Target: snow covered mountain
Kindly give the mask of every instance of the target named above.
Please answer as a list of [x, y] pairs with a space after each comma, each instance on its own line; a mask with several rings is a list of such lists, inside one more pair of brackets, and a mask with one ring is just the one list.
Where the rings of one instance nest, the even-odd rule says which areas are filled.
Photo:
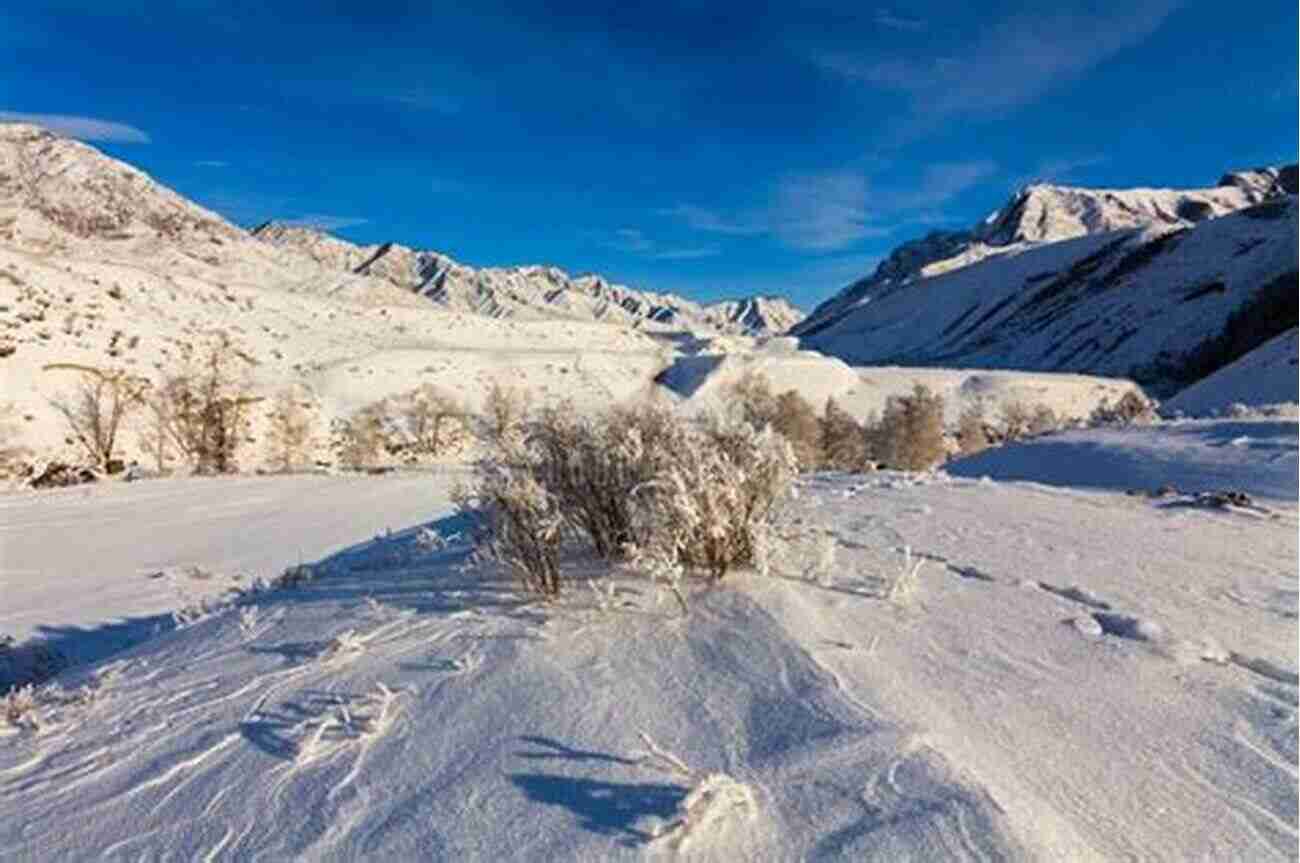
[[756, 297], [702, 304], [671, 294], [642, 291], [610, 282], [598, 275], [573, 276], [556, 267], [538, 266], [472, 268], [438, 252], [418, 250], [396, 243], [360, 246], [311, 228], [268, 221], [252, 231], [256, 238], [278, 246], [300, 250], [324, 266], [353, 273], [376, 276], [428, 298], [449, 309], [492, 316], [552, 319], [556, 317], [606, 321], [627, 325], [645, 321], [737, 334], [764, 335], [784, 332], [803, 318], [803, 313], [780, 297]]
[[1131, 375], [1159, 392], [1170, 392], [1207, 372], [1211, 341], [1221, 335], [1230, 317], [1258, 299], [1262, 303], [1290, 301], [1293, 326], [1296, 267], [1296, 167], [1227, 174], [1215, 188], [1185, 191], [1154, 189], [1111, 191], [1032, 185], [1019, 192], [1008, 204], [969, 231], [935, 233], [897, 248], [873, 273], [829, 299], [793, 329], [807, 347], [859, 364], [955, 365]]

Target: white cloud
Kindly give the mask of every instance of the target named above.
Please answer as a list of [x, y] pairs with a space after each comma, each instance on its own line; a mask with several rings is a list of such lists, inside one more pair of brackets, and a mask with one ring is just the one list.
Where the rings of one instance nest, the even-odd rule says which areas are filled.
[[614, 237], [606, 241], [604, 245], [622, 252], [660, 261], [689, 260], [715, 256], [721, 254], [722, 248], [716, 244], [682, 247], [666, 247], [646, 236], [642, 230], [634, 228], [622, 228], [614, 231]]
[[195, 167], [212, 168], [224, 168], [229, 166], [228, 162], [220, 160], [197, 160], [192, 163]]
[[829, 251], [841, 249], [865, 238], [887, 234], [887, 229], [868, 224], [868, 187], [865, 177], [851, 173], [830, 173], [786, 178], [777, 184], [769, 214], [773, 233], [785, 244], [796, 249], [811, 251]]
[[671, 261], [676, 260], [691, 260], [717, 256], [722, 253], [721, 247], [715, 244], [701, 246], [663, 249], [652, 253], [650, 257], [655, 260]]
[[1042, 160], [1030, 171], [1018, 178], [1015, 185], [1019, 186], [1032, 182], [1059, 182], [1070, 178], [1082, 170], [1105, 163], [1107, 158], [1100, 154], [1052, 158]]
[[1076, 78], [1121, 51], [1148, 38], [1177, 6], [1181, 0], [1153, 0], [1139, 4], [1111, 2], [1104, 8], [1076, 3], [1073, 9], [1050, 4], [1035, 11], [998, 18], [970, 38], [956, 55], [910, 56], [887, 59], [841, 52], [814, 57], [816, 63], [826, 70], [845, 79], [910, 96], [913, 114], [894, 132], [905, 137], [951, 117], [986, 113], [1030, 103], [1054, 86]]
[[84, 140], [129, 143], [149, 143], [151, 139], [144, 131], [124, 123], [96, 118], [71, 115], [27, 113], [0, 110], [0, 122], [28, 123], [40, 126], [50, 131], [70, 137]]
[[890, 195], [883, 196], [880, 205], [891, 210], [924, 210], [943, 206], [961, 193], [995, 174], [998, 166], [992, 160], [977, 160], [936, 163], [926, 166], [918, 183], [913, 188]]
[[769, 235], [792, 249], [821, 253], [839, 251], [865, 239], [886, 236], [901, 224], [914, 223], [923, 218], [934, 218], [933, 212], [970, 188], [997, 174], [998, 166], [989, 159], [934, 163], [926, 167], [916, 181], [905, 186], [876, 187], [861, 171], [842, 171], [786, 177], [773, 186], [769, 203], [764, 209], [731, 215], [690, 204], [680, 204], [656, 213], [676, 218], [695, 230], [709, 233], [743, 235]]
[[738, 236], [753, 236], [767, 233], [769, 229], [760, 216], [751, 215], [747, 216], [727, 217], [706, 208], [684, 203], [670, 208], [658, 210], [658, 214], [677, 218], [693, 229], [718, 234]]

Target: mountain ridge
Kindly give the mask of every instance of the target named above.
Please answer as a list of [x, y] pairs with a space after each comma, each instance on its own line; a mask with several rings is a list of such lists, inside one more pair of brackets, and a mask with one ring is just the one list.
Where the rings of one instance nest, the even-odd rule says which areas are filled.
[[300, 249], [322, 264], [361, 274], [378, 276], [451, 309], [501, 317], [530, 316], [576, 316], [627, 324], [650, 322], [712, 328], [724, 333], [755, 335], [781, 334], [802, 319], [803, 313], [782, 296], [750, 296], [707, 302], [693, 301], [675, 294], [630, 288], [593, 273], [573, 275], [554, 265], [537, 265], [470, 267], [441, 252], [417, 249], [394, 242], [366, 245], [355, 244], [320, 229], [270, 220], [252, 229], [252, 236], [275, 245]]
[[1296, 165], [1229, 172], [1223, 175], [1216, 186], [1189, 190], [1150, 188], [1100, 189], [1036, 182], [1020, 187], [1004, 205], [967, 230], [934, 231], [899, 245], [869, 275], [855, 281], [817, 306], [806, 318], [791, 329], [793, 335], [812, 336], [855, 307], [888, 294], [916, 280], [973, 265], [985, 259], [1080, 237], [1125, 229], [1183, 229], [1271, 199], [1296, 194]]

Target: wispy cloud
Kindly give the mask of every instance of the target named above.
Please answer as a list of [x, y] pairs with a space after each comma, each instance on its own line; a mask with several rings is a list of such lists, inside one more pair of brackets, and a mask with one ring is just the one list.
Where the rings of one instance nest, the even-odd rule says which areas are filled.
[[850, 173], [829, 173], [784, 178], [777, 185], [769, 214], [773, 233], [785, 244], [795, 249], [820, 252], [841, 249], [868, 237], [886, 235], [889, 229], [871, 225], [868, 216], [868, 186], [864, 176]]
[[881, 206], [893, 210], [923, 210], [942, 207], [963, 192], [996, 174], [998, 167], [992, 160], [977, 160], [934, 163], [926, 167], [915, 187], [882, 196]]
[[672, 207], [658, 210], [656, 214], [674, 217], [693, 229], [713, 233], [736, 236], [753, 236], [767, 233], [769, 229], [760, 216], [738, 216], [726, 217], [716, 212], [703, 207], [683, 203]]
[[1058, 157], [1042, 160], [1031, 170], [1018, 177], [1013, 185], [1019, 186], [1034, 182], [1058, 182], [1070, 179], [1085, 169], [1103, 164], [1107, 161], [1106, 156], [1099, 154]]
[[286, 225], [311, 228], [323, 231], [332, 231], [366, 224], [370, 221], [365, 218], [311, 213], [291, 218], [278, 219], [279, 222]]
[[1109, 2], [1105, 8], [1074, 3], [1074, 8], [1051, 6], [994, 20], [954, 53], [921, 57], [882, 58], [845, 52], [815, 56], [816, 63], [832, 74], [873, 87], [899, 92], [910, 98], [913, 112], [894, 132], [902, 137], [930, 128], [945, 119], [1011, 108], [1033, 102], [1054, 86], [1076, 78], [1117, 53], [1148, 38], [1177, 6], [1181, 0], [1152, 0], [1141, 4]]
[[651, 259], [664, 261], [685, 260], [691, 260], [712, 257], [722, 254], [722, 249], [717, 243], [699, 246], [661, 249], [650, 254]]
[[961, 193], [995, 175], [999, 169], [993, 161], [984, 159], [935, 163], [925, 167], [918, 180], [905, 186], [893, 185], [878, 187], [861, 171], [842, 171], [789, 176], [774, 184], [767, 207], [745, 212], [726, 213], [691, 204], [680, 204], [656, 213], [678, 219], [689, 227], [707, 233], [755, 236], [768, 234], [787, 247], [801, 251], [824, 253], [845, 249], [865, 239], [886, 236], [901, 224], [912, 223], [950, 202]]
[[197, 160], [192, 163], [195, 167], [210, 168], [224, 168], [229, 166], [228, 162], [220, 160]]
[[150, 136], [142, 130], [124, 123], [85, 116], [29, 113], [9, 111], [0, 111], [0, 122], [28, 123], [37, 125], [56, 133], [83, 140], [128, 143], [150, 143]]
[[925, 20], [894, 13], [890, 9], [877, 9], [874, 20], [877, 25], [891, 29], [909, 32], [921, 32], [927, 30], [927, 24]]
[[712, 244], [680, 247], [674, 246], [666, 246], [646, 236], [642, 230], [635, 228], [622, 228], [615, 231], [613, 237], [603, 243], [608, 247], [629, 254], [660, 261], [690, 260], [711, 257], [721, 254], [722, 250], [718, 244]]

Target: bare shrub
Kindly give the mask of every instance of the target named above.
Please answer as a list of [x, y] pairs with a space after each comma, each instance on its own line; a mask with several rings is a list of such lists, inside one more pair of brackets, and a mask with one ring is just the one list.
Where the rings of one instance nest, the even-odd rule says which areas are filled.
[[252, 361], [237, 349], [226, 333], [216, 332], [200, 353], [187, 346], [183, 350], [183, 369], [166, 380], [155, 396], [157, 417], [166, 427], [169, 437], [197, 473], [225, 473], [237, 471], [237, 453], [248, 433], [250, 407], [262, 399], [251, 396], [246, 370]]
[[415, 454], [436, 457], [461, 444], [465, 436], [465, 423], [466, 409], [449, 394], [430, 384], [425, 384], [397, 399], [395, 410], [407, 443], [407, 449]]
[[498, 383], [493, 383], [485, 398], [482, 411], [481, 424], [483, 436], [490, 444], [499, 446], [508, 438], [520, 432], [531, 406], [531, 401], [526, 391], [519, 389], [505, 387]]
[[31, 456], [30, 450], [19, 443], [20, 435], [17, 419], [17, 410], [12, 403], [0, 404], [0, 480], [20, 476], [23, 472], [26, 460]]
[[644, 404], [628, 407], [615, 407], [592, 418], [579, 418], [571, 405], [544, 410], [530, 431], [529, 443], [533, 456], [533, 470], [541, 484], [560, 501], [569, 523], [588, 537], [599, 555], [608, 559], [620, 555], [625, 545], [634, 541], [632, 530], [634, 495], [663, 468], [672, 448], [684, 445], [682, 422], [662, 405]]
[[156, 472], [160, 475], [167, 474], [168, 459], [174, 447], [171, 431], [171, 424], [168, 412], [170, 403], [159, 393], [152, 393], [145, 398], [146, 410], [138, 433], [141, 446], [154, 460]]
[[479, 546], [486, 557], [510, 568], [528, 588], [548, 598], [560, 592], [559, 554], [565, 541], [587, 543], [606, 558], [625, 557], [669, 586], [684, 604], [679, 584], [683, 572], [696, 569], [717, 580], [733, 567], [755, 563], [774, 505], [789, 491], [797, 466], [791, 445], [768, 425], [761, 431], [735, 418], [693, 426], [661, 405], [646, 404], [612, 409], [592, 417], [578, 417], [570, 408], [544, 410], [525, 440], [507, 439], [494, 455], [478, 464], [478, 489], [458, 495], [464, 511], [475, 517], [482, 531]]
[[726, 409], [740, 419], [758, 429], [774, 421], [779, 411], [776, 395], [772, 391], [768, 378], [759, 371], [750, 370], [723, 389], [723, 397]]
[[1021, 401], [1013, 401], [1003, 405], [1001, 410], [1002, 428], [1003, 436], [1006, 441], [1014, 441], [1022, 439], [1029, 434], [1033, 416], [1027, 405]]
[[724, 418], [712, 418], [682, 447], [674, 452], [672, 461], [638, 503], [637, 524], [644, 548], [654, 551], [658, 558], [676, 561], [689, 570], [701, 571], [714, 580], [721, 579], [731, 568], [756, 564], [777, 504], [788, 495], [799, 466], [790, 443], [769, 426], [757, 431], [750, 423]]
[[288, 472], [299, 468], [309, 462], [308, 447], [310, 442], [312, 425], [310, 410], [311, 404], [303, 393], [292, 386], [279, 391], [274, 397], [267, 416], [268, 424], [267, 434], [268, 456], [273, 466], [280, 471]]
[[533, 457], [522, 444], [506, 439], [497, 458], [483, 460], [478, 466], [476, 488], [471, 492], [460, 488], [453, 498], [461, 512], [469, 515], [478, 523], [480, 534], [477, 553], [505, 566], [531, 591], [551, 599], [560, 593], [560, 554], [564, 536], [565, 519], [558, 498], [542, 486], [535, 475]]
[[46, 365], [45, 370], [65, 369], [77, 371], [81, 377], [74, 396], [52, 399], [51, 404], [63, 417], [74, 438], [95, 466], [107, 473], [119, 465], [114, 456], [120, 431], [126, 418], [142, 404], [148, 381], [119, 370], [101, 370], [97, 368], [64, 364]]
[[1137, 390], [1129, 390], [1113, 406], [1109, 398], [1103, 399], [1094, 410], [1089, 419], [1090, 425], [1114, 425], [1125, 426], [1133, 424], [1145, 424], [1155, 421], [1155, 405]]
[[819, 420], [820, 446], [823, 466], [828, 469], [846, 471], [861, 471], [867, 463], [867, 445], [865, 428], [839, 406], [835, 399], [831, 398], [827, 402], [823, 413]]
[[986, 449], [992, 442], [989, 435], [986, 423], [984, 406], [982, 402], [976, 401], [964, 408], [959, 418], [957, 433], [957, 440], [959, 451], [962, 455], [971, 455]]
[[910, 395], [890, 397], [872, 440], [878, 451], [879, 460], [889, 467], [901, 470], [927, 470], [942, 461], [946, 454], [943, 419], [944, 411], [944, 399], [918, 383]]
[[1028, 433], [1032, 436], [1049, 434], [1060, 429], [1063, 422], [1050, 407], [1041, 404], [1036, 406], [1030, 419]]
[[386, 425], [387, 415], [386, 407], [381, 403], [374, 403], [357, 410], [347, 417], [334, 420], [332, 431], [332, 444], [340, 464], [356, 471], [376, 464], [381, 454], [386, 448], [388, 434]]
[[815, 470], [821, 467], [824, 460], [821, 443], [821, 427], [817, 416], [811, 404], [792, 388], [775, 399], [775, 413], [771, 420], [772, 428], [790, 442], [801, 470]]

